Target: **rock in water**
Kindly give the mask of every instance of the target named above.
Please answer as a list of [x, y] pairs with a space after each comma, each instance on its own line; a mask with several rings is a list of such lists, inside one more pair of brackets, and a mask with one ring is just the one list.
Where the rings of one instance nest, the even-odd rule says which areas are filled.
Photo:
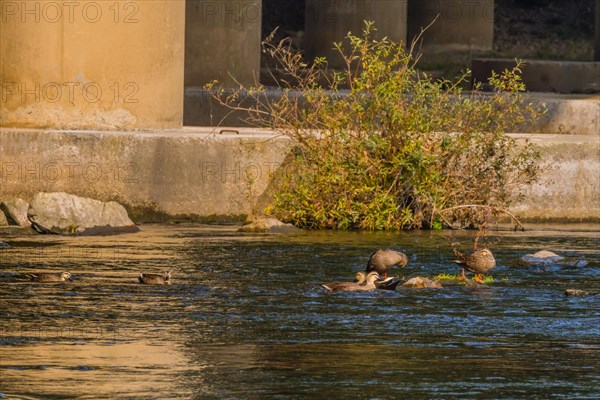
[[542, 250], [537, 252], [533, 254], [528, 254], [521, 257], [521, 261], [525, 263], [530, 265], [541, 264], [554, 264], [564, 260], [564, 257], [560, 256], [555, 253], [546, 250]]
[[443, 288], [443, 286], [438, 282], [427, 278], [421, 277], [415, 277], [408, 280], [402, 285], [403, 287], [416, 288]]
[[596, 291], [590, 291], [575, 289], [568, 289], [564, 292], [566, 296], [587, 296], [596, 295], [600, 294], [600, 292]]
[[127, 212], [123, 206], [115, 202], [105, 202], [64, 193], [42, 193], [35, 194], [29, 207], [28, 216], [34, 229], [41, 233], [45, 233], [69, 235], [82, 235], [113, 234], [139, 231], [138, 227], [129, 219]]
[[242, 232], [277, 233], [282, 233], [298, 231], [299, 229], [291, 224], [285, 223], [273, 218], [256, 218], [249, 224], [242, 226], [238, 231]]
[[4, 212], [0, 209], [0, 227], [7, 226], [9, 225], [9, 223], [6, 217]]
[[25, 200], [18, 198], [9, 198], [0, 203], [0, 208], [4, 213], [9, 224], [12, 225], [17, 225], [23, 227], [31, 227], [31, 222], [29, 221], [27, 216], [29, 205]]

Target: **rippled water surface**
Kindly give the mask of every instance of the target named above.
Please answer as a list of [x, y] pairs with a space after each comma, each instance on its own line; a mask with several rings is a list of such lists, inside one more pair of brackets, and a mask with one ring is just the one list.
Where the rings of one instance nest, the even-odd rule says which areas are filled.
[[[373, 248], [390, 247], [410, 254], [409, 266], [391, 271], [402, 276], [432, 276], [442, 273], [457, 273], [447, 232], [367, 233], [312, 232], [287, 235], [238, 234], [233, 227], [187, 225], [145, 225], [140, 233], [110, 237], [4, 236], [13, 248], [0, 250], [0, 398], [156, 399], [185, 398], [210, 399], [391, 398], [598, 398], [600, 387], [600, 296], [565, 297], [565, 288], [600, 290], [600, 232], [596, 230], [539, 229], [525, 232], [493, 232], [491, 236], [502, 239], [492, 247], [499, 265], [492, 273], [496, 281], [476, 290], [456, 285], [439, 290], [402, 290], [328, 294], [319, 285], [324, 282], [350, 279], [363, 268]], [[518, 256], [546, 248], [568, 257], [571, 265], [517, 267]], [[19, 281], [19, 273], [44, 270], [71, 270], [75, 282], [61, 284], [38, 284]], [[146, 286], [137, 284], [138, 271], [158, 272], [175, 268], [171, 286]], [[452, 232], [452, 240], [472, 247], [473, 232]]]

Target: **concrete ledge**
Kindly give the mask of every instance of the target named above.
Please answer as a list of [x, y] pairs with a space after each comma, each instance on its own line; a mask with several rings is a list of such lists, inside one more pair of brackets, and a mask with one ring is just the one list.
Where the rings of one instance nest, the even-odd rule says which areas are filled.
[[[11, 129], [0, 129], [0, 197], [18, 196], [29, 200], [35, 191], [61, 191], [105, 201], [116, 200], [130, 207], [153, 209], [171, 216], [195, 216], [206, 217], [215, 215], [236, 216], [250, 213], [257, 199], [265, 190], [273, 173], [282, 163], [290, 144], [289, 140], [270, 131], [244, 128], [189, 128], [151, 132], [112, 132], [54, 131]], [[526, 220], [551, 221], [600, 221], [600, 135], [537, 135], [515, 134], [520, 140], [529, 139], [539, 146], [546, 168], [541, 181], [530, 188], [524, 201], [514, 206], [513, 211]]]
[[[600, 95], [561, 95], [549, 93], [532, 93], [528, 94], [532, 102], [541, 109], [545, 108], [548, 112], [535, 123], [527, 122], [516, 128], [517, 132], [536, 133], [566, 133], [584, 135], [596, 135], [600, 133]], [[218, 125], [248, 127], [244, 120], [247, 114], [238, 110], [234, 112], [218, 104], [207, 91], [196, 87], [187, 87], [185, 91], [184, 114], [184, 124], [188, 126], [214, 126]], [[282, 95], [281, 89], [275, 88], [267, 88], [266, 96], [275, 101]], [[248, 101], [244, 101], [239, 106], [248, 107], [253, 105]]]
[[596, 135], [550, 135], [528, 134], [515, 134], [512, 136], [522, 140], [528, 139], [538, 147], [542, 158], [543, 172], [539, 181], [531, 186], [527, 191], [524, 200], [513, 206], [512, 210], [525, 221], [550, 222], [600, 222], [600, 137]]
[[519, 132], [550, 133], [585, 135], [600, 135], [600, 95], [562, 95], [546, 93], [531, 93], [530, 97], [533, 102], [546, 109], [546, 113], [534, 124], [526, 123], [517, 128]]
[[[600, 62], [586, 61], [563, 61], [541, 60], [525, 60], [522, 77], [528, 91], [539, 92], [576, 93], [600, 93]], [[486, 59], [481, 58], [472, 60], [472, 72], [474, 81], [487, 83], [492, 71], [499, 73], [504, 70], [513, 68], [515, 64], [515, 59]]]
[[238, 128], [232, 129], [187, 128], [179, 130], [166, 130], [157, 132], [55, 131], [8, 129], [0, 129], [0, 198], [13, 195], [29, 200], [33, 193], [39, 191], [61, 191], [105, 201], [116, 200], [130, 207], [147, 207], [171, 215], [193, 215], [200, 216], [223, 215], [232, 216], [249, 213], [255, 200], [265, 189], [273, 172], [283, 159], [289, 141], [271, 132]]

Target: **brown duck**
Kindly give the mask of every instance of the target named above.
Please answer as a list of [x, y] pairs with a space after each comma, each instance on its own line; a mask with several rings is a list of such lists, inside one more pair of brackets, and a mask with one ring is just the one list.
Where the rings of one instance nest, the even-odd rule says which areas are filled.
[[386, 278], [389, 270], [395, 265], [402, 267], [406, 266], [408, 262], [408, 257], [403, 253], [388, 249], [378, 249], [371, 255], [366, 268], [366, 274], [374, 271]]
[[[391, 290], [395, 290], [398, 285], [402, 280], [400, 278], [392, 277], [385, 278], [375, 281], [375, 287], [378, 289]], [[357, 272], [355, 276], [355, 282], [359, 284], [365, 283], [367, 274], [364, 272]]]
[[490, 250], [486, 249], [481, 249], [467, 255], [459, 255], [457, 260], [453, 261], [463, 268], [460, 279], [466, 279], [464, 272], [465, 269], [471, 272], [475, 273], [475, 281], [482, 284], [484, 283], [483, 276], [491, 271], [497, 265], [494, 257]]
[[141, 272], [138, 278], [139, 282], [143, 284], [156, 285], [163, 285], [167, 284], [167, 285], [171, 283], [171, 276], [172, 270], [163, 274], [147, 273]]
[[25, 277], [34, 282], [49, 283], [55, 282], [59, 282], [72, 281], [72, 276], [70, 272], [59, 272], [55, 273], [47, 272], [42, 272], [38, 273], [33, 273], [25, 274]]
[[[380, 279], [378, 272], [371, 272], [366, 275], [365, 279], [362, 283], [356, 282], [334, 282], [321, 285], [330, 292], [341, 291], [366, 291], [371, 290], [376, 288], [375, 282]], [[360, 276], [364, 276], [364, 274], [359, 272], [355, 275], [358, 280]]]

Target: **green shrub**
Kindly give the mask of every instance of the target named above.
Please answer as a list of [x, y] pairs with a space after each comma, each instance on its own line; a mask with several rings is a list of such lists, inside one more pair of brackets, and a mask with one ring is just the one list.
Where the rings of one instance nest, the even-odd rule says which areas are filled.
[[311, 64], [305, 63], [300, 54], [288, 51], [284, 43], [264, 42], [264, 50], [279, 62], [280, 68], [273, 72], [283, 89], [282, 97], [274, 100], [264, 96], [264, 86], [243, 87], [233, 92], [217, 91], [214, 84], [209, 86], [221, 102], [234, 108], [249, 96], [257, 103], [248, 109], [249, 121], [256, 125], [273, 129], [293, 139], [296, 146], [286, 165], [285, 172], [277, 181], [273, 203], [266, 211], [278, 218], [301, 227], [318, 228], [382, 230], [386, 229], [439, 228], [458, 222], [465, 226], [482, 223], [521, 195], [522, 188], [538, 177], [538, 155], [530, 143], [519, 143], [505, 134], [515, 125], [535, 116], [535, 110], [523, 97], [524, 86], [520, 78], [521, 61], [512, 69], [493, 75], [489, 82], [493, 90], [490, 94], [479, 91], [479, 85], [469, 93], [463, 93], [463, 87], [471, 79], [468, 71], [455, 81], [433, 79], [418, 72], [416, 66], [418, 58], [400, 44], [385, 39], [375, 40], [373, 23], [366, 22], [362, 38], [349, 33], [345, 42], [335, 44], [348, 66], [344, 71], [330, 71], [324, 58], [318, 58]]

